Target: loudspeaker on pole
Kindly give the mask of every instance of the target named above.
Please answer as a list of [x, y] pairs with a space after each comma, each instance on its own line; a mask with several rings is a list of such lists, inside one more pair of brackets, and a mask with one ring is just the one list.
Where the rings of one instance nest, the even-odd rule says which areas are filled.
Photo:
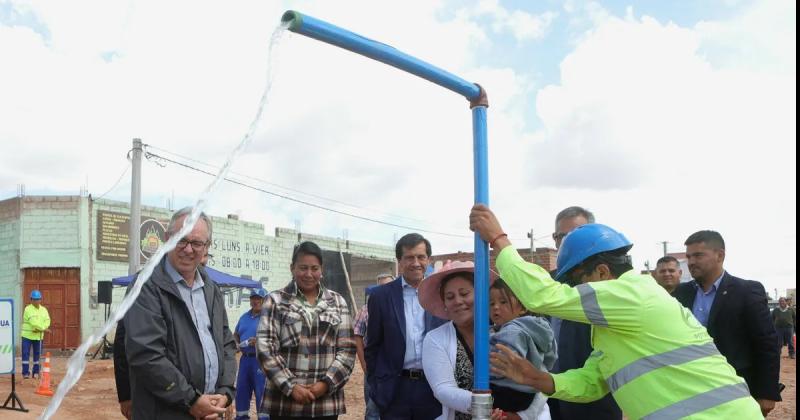
[[98, 293], [97, 295], [98, 303], [103, 304], [112, 304], [112, 281], [98, 281]]

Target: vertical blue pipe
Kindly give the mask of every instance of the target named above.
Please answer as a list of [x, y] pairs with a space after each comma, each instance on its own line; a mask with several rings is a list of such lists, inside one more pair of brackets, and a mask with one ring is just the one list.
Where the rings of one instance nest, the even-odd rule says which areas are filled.
[[[482, 391], [489, 390], [489, 365], [488, 361], [489, 351], [489, 253], [488, 244], [480, 238], [479, 234], [475, 233], [474, 237], [475, 253], [475, 289], [474, 312], [474, 390]], [[474, 189], [475, 203], [489, 204], [488, 181], [488, 149], [487, 126], [487, 110], [485, 106], [475, 106], [472, 110], [474, 174]]]
[[[473, 121], [474, 175], [475, 202], [489, 205], [488, 184], [488, 145], [486, 120], [488, 101], [483, 90], [479, 86], [389, 46], [295, 11], [286, 11], [282, 17], [282, 21], [291, 31], [343, 48], [418, 76], [457, 93], [471, 101]], [[475, 233], [475, 297], [474, 312], [475, 368], [474, 391], [489, 391], [489, 253], [488, 244]], [[487, 407], [491, 410], [491, 398]]]

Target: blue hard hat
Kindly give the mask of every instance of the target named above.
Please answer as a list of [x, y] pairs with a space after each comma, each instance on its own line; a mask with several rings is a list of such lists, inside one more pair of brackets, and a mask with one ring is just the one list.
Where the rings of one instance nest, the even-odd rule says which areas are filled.
[[263, 288], [259, 288], [255, 289], [251, 289], [251, 292], [250, 297], [258, 297], [262, 298], [266, 297], [267, 293], [265, 289]]
[[592, 223], [580, 226], [568, 234], [564, 239], [557, 256], [557, 265], [556, 280], [560, 281], [571, 270], [592, 256], [602, 253], [622, 249], [628, 250], [634, 245], [623, 234], [605, 225]]
[[31, 293], [30, 297], [31, 299], [40, 300], [42, 299], [42, 295], [40, 291], [38, 290], [33, 290]]

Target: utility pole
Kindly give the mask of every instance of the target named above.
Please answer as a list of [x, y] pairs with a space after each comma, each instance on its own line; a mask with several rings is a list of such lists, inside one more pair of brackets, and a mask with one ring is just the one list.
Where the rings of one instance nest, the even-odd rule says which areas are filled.
[[141, 176], [142, 144], [141, 139], [134, 138], [131, 153], [132, 170], [131, 193], [130, 208], [128, 253], [129, 259], [129, 275], [134, 274], [139, 270], [140, 255], [139, 257], [140, 241], [141, 205]]
[[531, 262], [535, 264], [534, 257], [535, 252], [534, 239], [534, 232], [532, 228], [527, 234], [528, 238], [530, 238], [530, 244]]
[[663, 249], [663, 256], [667, 256], [667, 247], [668, 241], [662, 241]]

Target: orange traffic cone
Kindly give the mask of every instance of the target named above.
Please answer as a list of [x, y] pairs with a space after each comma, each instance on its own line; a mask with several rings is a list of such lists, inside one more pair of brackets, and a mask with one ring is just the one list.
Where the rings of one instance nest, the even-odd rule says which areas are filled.
[[45, 353], [45, 359], [42, 371], [42, 375], [41, 380], [39, 386], [35, 392], [37, 394], [47, 396], [53, 396], [54, 394], [50, 387], [50, 352]]

